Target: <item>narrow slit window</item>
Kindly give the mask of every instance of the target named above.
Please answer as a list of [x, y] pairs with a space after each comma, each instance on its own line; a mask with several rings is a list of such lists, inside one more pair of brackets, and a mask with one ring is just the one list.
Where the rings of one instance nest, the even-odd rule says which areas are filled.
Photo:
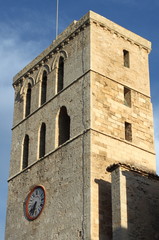
[[61, 91], [63, 88], [64, 74], [64, 58], [62, 57], [61, 56], [59, 60], [58, 73], [58, 81], [57, 92]]
[[132, 127], [131, 123], [125, 122], [125, 140], [132, 142]]
[[42, 78], [41, 91], [41, 105], [42, 105], [46, 102], [47, 92], [47, 72], [45, 71], [44, 70]]
[[25, 113], [25, 117], [26, 117], [30, 114], [31, 106], [31, 85], [29, 82], [26, 96], [26, 104]]
[[127, 50], [123, 50], [123, 54], [124, 66], [128, 68], [130, 67], [129, 54], [129, 53]]
[[25, 169], [28, 165], [29, 150], [29, 137], [30, 136], [26, 135], [24, 140], [23, 147], [23, 158], [22, 169]]
[[45, 156], [45, 151], [46, 137], [46, 127], [45, 123], [42, 123], [40, 131], [40, 135], [39, 150], [39, 158], [41, 158]]
[[66, 107], [62, 106], [64, 107], [61, 107], [59, 115], [59, 120], [58, 124], [59, 130], [59, 145], [60, 145], [67, 141], [68, 139], [69, 141], [70, 135], [70, 118], [68, 114], [67, 115], [67, 111]]
[[131, 90], [129, 88], [125, 87], [124, 88], [124, 104], [129, 107], [131, 107]]

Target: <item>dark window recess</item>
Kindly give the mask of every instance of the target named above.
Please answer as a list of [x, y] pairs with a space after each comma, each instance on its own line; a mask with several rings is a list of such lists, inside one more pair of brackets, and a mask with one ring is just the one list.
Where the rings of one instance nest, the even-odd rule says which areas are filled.
[[58, 81], [57, 92], [61, 91], [63, 88], [64, 74], [64, 58], [62, 57], [61, 56], [59, 60], [58, 73]]
[[125, 123], [125, 140], [130, 141], [131, 143], [132, 139], [132, 125], [130, 123], [126, 122]]
[[22, 169], [26, 168], [28, 165], [29, 150], [29, 137], [30, 136], [26, 135], [24, 140], [23, 149], [23, 160]]
[[131, 107], [131, 90], [128, 88], [124, 87], [124, 104], [129, 107]]
[[45, 156], [45, 149], [46, 135], [46, 127], [45, 123], [42, 123], [40, 131], [40, 140], [39, 145], [40, 143], [39, 148], [39, 158], [43, 158], [41, 157]]
[[30, 114], [31, 104], [31, 85], [29, 82], [26, 96], [26, 102], [25, 117], [26, 117]]
[[67, 115], [67, 111], [66, 107], [62, 106], [64, 107], [61, 107], [59, 115], [59, 123], [58, 121], [59, 129], [59, 140], [58, 138], [59, 145], [60, 145], [67, 141], [70, 137], [70, 118], [68, 114]]
[[41, 105], [45, 103], [46, 102], [47, 88], [47, 72], [45, 71], [44, 70], [42, 79], [41, 92]]
[[130, 67], [129, 55], [129, 52], [127, 50], [123, 50], [124, 66], [128, 68]]

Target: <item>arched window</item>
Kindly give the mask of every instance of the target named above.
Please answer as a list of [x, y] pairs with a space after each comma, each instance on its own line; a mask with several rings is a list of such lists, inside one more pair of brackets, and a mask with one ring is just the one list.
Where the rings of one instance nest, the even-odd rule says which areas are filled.
[[25, 137], [23, 145], [23, 158], [22, 169], [26, 168], [28, 165], [29, 150], [29, 136], [27, 135], [25, 135]]
[[45, 154], [45, 147], [46, 133], [46, 127], [45, 123], [42, 123], [40, 131], [40, 135], [39, 150], [39, 158], [42, 158]]
[[25, 117], [26, 117], [30, 114], [31, 104], [31, 85], [32, 84], [28, 83], [28, 87], [26, 97], [26, 104], [25, 113]]
[[64, 58], [62, 57], [61, 56], [59, 60], [58, 73], [58, 79], [57, 92], [61, 91], [63, 88], [64, 73]]
[[47, 72], [45, 71], [44, 70], [42, 78], [41, 93], [41, 105], [45, 103], [46, 101], [47, 87]]
[[67, 141], [70, 137], [70, 118], [68, 114], [67, 115], [67, 110], [65, 106], [62, 106], [60, 110], [59, 117], [58, 125], [59, 129], [59, 140], [58, 138], [59, 145], [60, 145]]

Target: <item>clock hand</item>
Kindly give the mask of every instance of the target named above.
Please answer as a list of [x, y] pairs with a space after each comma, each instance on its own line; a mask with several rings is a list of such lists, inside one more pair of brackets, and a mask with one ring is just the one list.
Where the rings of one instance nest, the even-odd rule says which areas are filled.
[[37, 203], [37, 201], [36, 201], [30, 211], [33, 216]]

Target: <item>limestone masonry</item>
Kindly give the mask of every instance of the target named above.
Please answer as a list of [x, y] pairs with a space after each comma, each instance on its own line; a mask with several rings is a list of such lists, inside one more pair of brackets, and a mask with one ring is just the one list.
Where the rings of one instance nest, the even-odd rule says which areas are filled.
[[[155, 174], [156, 168], [154, 146], [153, 117], [150, 90], [148, 56], [151, 50], [151, 42], [91, 11], [78, 21], [75, 21], [64, 30], [52, 44], [15, 76], [13, 80], [15, 95], [11, 158], [10, 167], [8, 202], [5, 240], [29, 240], [33, 239], [44, 240], [76, 240], [80, 239], [87, 240], [148, 240], [159, 239], [159, 232], [156, 226], [159, 209], [159, 202], [158, 179]], [[109, 171], [105, 169], [114, 163], [115, 167]], [[135, 169], [143, 169], [134, 172], [133, 168], [124, 166], [135, 166]], [[43, 198], [39, 189], [45, 193]], [[153, 211], [157, 211], [153, 218]]]

